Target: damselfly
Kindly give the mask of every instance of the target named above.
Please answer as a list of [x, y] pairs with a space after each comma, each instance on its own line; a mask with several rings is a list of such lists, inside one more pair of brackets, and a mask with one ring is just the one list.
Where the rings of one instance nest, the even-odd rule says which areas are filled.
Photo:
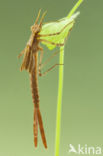
[[[23, 55], [24, 53], [24, 56], [22, 64], [20, 69], [23, 70], [27, 70], [29, 72], [30, 76], [31, 86], [32, 96], [34, 107], [34, 122], [33, 126], [34, 140], [35, 147], [37, 147], [38, 133], [38, 123], [39, 125], [40, 131], [43, 143], [45, 148], [47, 148], [47, 144], [44, 130], [43, 125], [42, 117], [40, 111], [39, 104], [39, 100], [38, 83], [38, 75], [40, 76], [44, 75], [49, 71], [59, 64], [56, 64], [54, 65], [45, 72], [43, 73], [42, 74], [41, 69], [43, 66], [42, 62], [43, 54], [43, 49], [44, 48], [40, 47], [40, 42], [44, 42], [52, 45], [59, 46], [64, 46], [64, 43], [57, 43], [46, 40], [47, 39], [43, 39], [40, 37], [53, 36], [59, 35], [68, 25], [68, 24], [65, 26], [63, 28], [60, 32], [47, 34], [40, 34], [41, 28], [42, 30], [42, 25], [44, 17], [45, 16], [46, 12], [42, 15], [39, 25], [38, 22], [40, 15], [40, 11], [39, 11], [38, 15], [34, 24], [31, 28], [32, 33], [31, 34], [29, 41], [28, 41], [26, 46], [24, 50], [20, 53], [19, 57]], [[38, 53], [40, 50], [40, 59], [38, 64]], [[57, 54], [59, 52], [55, 52], [51, 58]], [[43, 64], [45, 64], [51, 59], [49, 59]]]

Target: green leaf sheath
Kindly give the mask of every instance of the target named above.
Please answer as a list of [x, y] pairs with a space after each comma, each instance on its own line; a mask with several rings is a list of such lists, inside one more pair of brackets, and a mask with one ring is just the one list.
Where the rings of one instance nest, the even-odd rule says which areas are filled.
[[[78, 11], [77, 13], [72, 16], [69, 19], [66, 17], [56, 22], [51, 22], [43, 25], [42, 29], [40, 33], [40, 35], [51, 34], [57, 33], [60, 32], [65, 26], [65, 29], [58, 35], [48, 36], [44, 37], [40, 37], [40, 39], [44, 39], [49, 41], [52, 42], [60, 44], [63, 43], [68, 34], [69, 30], [73, 27], [74, 23], [74, 19], [76, 18], [79, 13]], [[41, 42], [44, 44], [51, 50], [55, 48], [56, 46], [57, 45], [53, 45], [45, 42]]]

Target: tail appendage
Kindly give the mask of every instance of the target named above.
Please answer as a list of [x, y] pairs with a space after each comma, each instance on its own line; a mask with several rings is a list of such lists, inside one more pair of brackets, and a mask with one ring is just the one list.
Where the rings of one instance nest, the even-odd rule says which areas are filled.
[[38, 135], [38, 125], [39, 123], [40, 132], [42, 140], [43, 143], [45, 148], [47, 148], [47, 146], [45, 134], [43, 124], [42, 118], [39, 107], [38, 108], [34, 107], [34, 123], [33, 127], [34, 139], [34, 144], [36, 148], [37, 146], [38, 139], [37, 141]]

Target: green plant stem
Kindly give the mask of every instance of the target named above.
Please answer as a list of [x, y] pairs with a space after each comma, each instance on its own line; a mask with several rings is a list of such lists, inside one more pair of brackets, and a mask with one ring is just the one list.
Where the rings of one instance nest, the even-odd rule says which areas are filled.
[[83, 1], [84, 0], [78, 0], [78, 1], [69, 13], [67, 17], [70, 18], [80, 5]]
[[[61, 121], [61, 117], [62, 103], [62, 99], [63, 85], [63, 66], [60, 66], [59, 69], [59, 80], [58, 95], [57, 110], [56, 126], [56, 136], [55, 151], [55, 156], [59, 156], [60, 146], [60, 133]], [[78, 0], [78, 2], [76, 4], [70, 12], [67, 17], [70, 18], [72, 15], [83, 1], [84, 0]], [[60, 48], [60, 62], [59, 60], [60, 64], [64, 64], [64, 47]]]
[[[56, 147], [55, 156], [59, 156], [59, 153], [60, 149], [59, 151], [60, 145], [60, 130], [61, 120], [61, 116], [62, 102], [62, 98], [63, 84], [63, 65], [60, 65], [59, 70], [59, 82], [58, 95], [58, 99], [57, 110], [57, 114], [56, 129]], [[64, 47], [60, 48], [60, 62], [59, 60], [60, 64], [64, 64]]]

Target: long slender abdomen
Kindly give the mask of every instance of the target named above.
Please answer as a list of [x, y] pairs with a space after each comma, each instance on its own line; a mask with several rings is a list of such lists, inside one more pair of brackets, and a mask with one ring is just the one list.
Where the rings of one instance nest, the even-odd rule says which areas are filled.
[[37, 143], [38, 131], [38, 121], [37, 108], [39, 108], [39, 97], [37, 84], [34, 73], [33, 71], [30, 75], [31, 83], [32, 98], [34, 106], [34, 121], [33, 126], [34, 140], [35, 147], [37, 147]]
[[32, 97], [34, 105], [34, 107], [37, 107], [35, 108], [39, 107], [39, 98], [38, 85], [37, 79], [35, 73], [35, 71], [32, 71], [31, 75], [30, 73], [31, 85]]
[[37, 73], [38, 75], [37, 70], [37, 64], [36, 60], [37, 61], [36, 55], [35, 53], [35, 57], [34, 61], [35, 59], [35, 64], [34, 68], [33, 68], [31, 73], [30, 74], [31, 86], [32, 96], [34, 107], [34, 122], [33, 127], [34, 137], [34, 141], [35, 147], [37, 147], [37, 143], [38, 131], [38, 124], [39, 122], [39, 126], [42, 139], [43, 143], [45, 148], [47, 148], [46, 137], [45, 139], [45, 134], [43, 126], [42, 118], [39, 107], [39, 97], [38, 86], [38, 82]]

